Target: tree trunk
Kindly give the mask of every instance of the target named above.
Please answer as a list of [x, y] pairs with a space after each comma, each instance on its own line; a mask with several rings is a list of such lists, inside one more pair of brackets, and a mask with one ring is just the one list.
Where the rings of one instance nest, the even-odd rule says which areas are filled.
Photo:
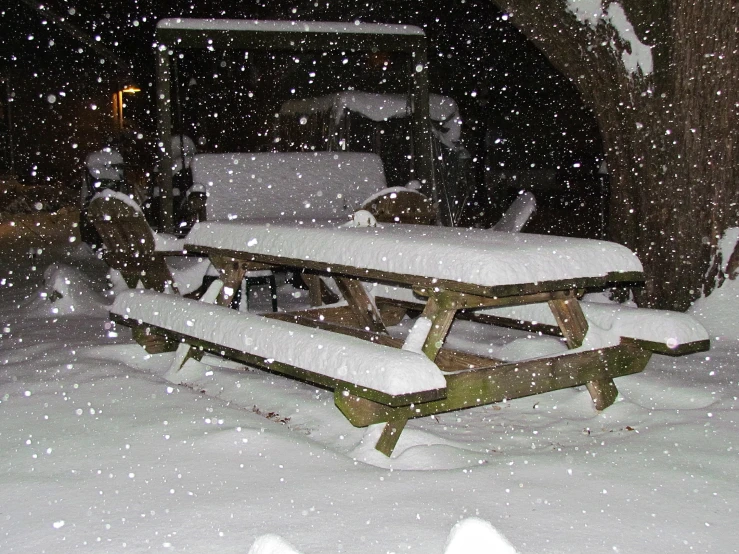
[[576, 84], [585, 102], [593, 109], [599, 122], [611, 178], [609, 233], [611, 238], [634, 249], [644, 264], [647, 282], [638, 299], [643, 305], [684, 310], [702, 290], [711, 258], [723, 229], [738, 224], [737, 151], [739, 96], [736, 83], [739, 78], [739, 57], [737, 39], [739, 8], [734, 0], [699, 2], [692, 0], [666, 0], [647, 5], [625, 2], [626, 15], [640, 37], [651, 37], [654, 72], [628, 72], [621, 56], [631, 50], [611, 25], [602, 22], [592, 26], [581, 24], [561, 0], [508, 0], [508, 5], [495, 1], [512, 16], [511, 21], [546, 54], [553, 65]]

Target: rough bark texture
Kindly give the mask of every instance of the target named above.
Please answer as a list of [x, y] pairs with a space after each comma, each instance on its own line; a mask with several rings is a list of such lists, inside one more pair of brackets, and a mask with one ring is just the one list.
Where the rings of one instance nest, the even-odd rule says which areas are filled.
[[[620, 56], [629, 46], [620, 40], [613, 26], [602, 22], [594, 28], [579, 22], [566, 8], [566, 0], [492, 0], [509, 14], [513, 23], [544, 52], [554, 66], [573, 81], [598, 118], [611, 178], [610, 237], [636, 250], [644, 264], [648, 280], [639, 300], [644, 305], [684, 310], [702, 290], [712, 255], [723, 230], [738, 223], [739, 180], [737, 153], [739, 98], [739, 42], [739, 5], [736, 0], [665, 0], [649, 3], [627, 0], [621, 3], [641, 41], [653, 46], [654, 72], [629, 74]], [[612, 3], [605, 1], [604, 10]]]

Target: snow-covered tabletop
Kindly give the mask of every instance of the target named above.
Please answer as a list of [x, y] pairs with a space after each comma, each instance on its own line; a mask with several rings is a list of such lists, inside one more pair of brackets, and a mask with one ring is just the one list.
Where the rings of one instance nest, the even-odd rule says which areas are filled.
[[364, 271], [389, 274], [403, 282], [412, 282], [414, 277], [492, 288], [514, 285], [534, 284], [527, 291], [549, 282], [570, 281], [580, 286], [586, 282], [632, 279], [641, 275], [642, 266], [635, 254], [625, 247], [611, 242], [575, 238], [499, 232], [488, 230], [395, 224], [383, 224], [376, 227], [296, 227], [282, 224], [255, 224], [235, 222], [202, 222], [195, 225], [185, 241], [189, 249], [206, 252], [211, 249], [238, 253], [255, 257], [282, 258], [287, 266], [294, 262], [308, 267], [320, 265], [327, 269], [362, 277]]

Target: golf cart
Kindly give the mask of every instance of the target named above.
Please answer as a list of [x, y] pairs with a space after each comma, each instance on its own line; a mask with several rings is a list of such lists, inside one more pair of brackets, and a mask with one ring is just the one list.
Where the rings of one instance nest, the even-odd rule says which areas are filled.
[[389, 186], [414, 186], [430, 199], [437, 211], [437, 221], [453, 225], [472, 190], [466, 167], [468, 157], [459, 140], [460, 117], [453, 100], [429, 95], [426, 39], [421, 28], [401, 25], [281, 21], [167, 19], [158, 22], [156, 34], [159, 55], [157, 80], [158, 132], [161, 156], [159, 179], [161, 228], [172, 231], [176, 224], [173, 180], [179, 168], [171, 136], [191, 136], [200, 153], [334, 151], [372, 152], [381, 155]]

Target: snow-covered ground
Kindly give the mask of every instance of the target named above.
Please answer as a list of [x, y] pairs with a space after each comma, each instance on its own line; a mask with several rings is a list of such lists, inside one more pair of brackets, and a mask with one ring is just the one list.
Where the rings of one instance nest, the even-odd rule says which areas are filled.
[[[506, 537], [519, 553], [737, 553], [736, 529], [739, 507], [739, 285], [731, 281], [693, 309], [712, 335], [712, 351], [680, 358], [654, 357], [643, 373], [617, 379], [620, 395], [615, 405], [596, 414], [586, 390], [571, 389], [410, 422], [390, 460], [372, 449], [377, 429], [354, 429], [336, 409], [330, 392], [210, 357], [183, 368], [184, 386], [163, 379], [173, 354], [149, 356], [131, 340], [129, 330], [108, 322], [104, 265], [70, 239], [69, 220], [4, 219], [0, 224], [0, 457], [0, 552], [119, 552], [130, 551], [302, 553], [511, 553], [498, 534]], [[452, 330], [455, 344], [503, 340], [488, 328], [463, 322]], [[280, 306], [306, 301], [286, 284], [280, 288]], [[254, 306], [269, 306], [264, 296]]]

